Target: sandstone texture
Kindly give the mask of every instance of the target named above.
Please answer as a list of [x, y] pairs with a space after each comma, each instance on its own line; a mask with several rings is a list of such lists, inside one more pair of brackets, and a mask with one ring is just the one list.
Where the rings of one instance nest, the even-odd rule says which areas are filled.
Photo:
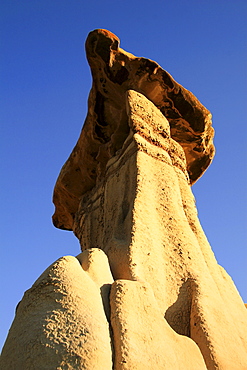
[[156, 63], [144, 58], [137, 58], [118, 47], [119, 39], [106, 30], [97, 30], [90, 33], [86, 45], [88, 59], [92, 70], [93, 85], [89, 98], [88, 114], [79, 140], [59, 176], [54, 191], [55, 213], [52, 220], [57, 227], [73, 230], [80, 242], [82, 251], [76, 258], [69, 256], [61, 258], [48, 268], [25, 295], [18, 307], [16, 316], [3, 349], [0, 369], [97, 369], [134, 370], [152, 369], [209, 370], [247, 370], [247, 337], [246, 333], [247, 311], [230, 277], [217, 262], [199, 222], [191, 185], [205, 170], [212, 159], [214, 151], [210, 114], [192, 94], [179, 85]]
[[211, 125], [211, 114], [198, 100], [194, 95], [176, 82], [169, 73], [164, 70], [154, 61], [144, 58], [139, 58], [119, 48], [119, 39], [109, 31], [103, 30], [95, 30], [90, 33], [86, 42], [86, 48], [87, 58], [92, 72], [93, 82], [88, 101], [88, 113], [79, 139], [75, 147], [60, 173], [54, 192], [54, 202], [56, 209], [53, 220], [55, 226], [64, 229], [72, 230], [74, 218], [82, 195], [93, 188], [98, 181], [102, 180], [108, 160], [121, 148], [129, 133], [129, 128], [125, 105], [125, 92], [131, 89], [141, 93], [154, 103], [168, 120], [170, 125], [171, 137], [181, 145], [186, 155], [186, 165], [191, 183], [195, 182], [203, 173], [210, 163], [214, 155], [214, 147], [212, 142], [214, 131]]
[[201, 352], [195, 343], [189, 338], [185, 336], [179, 335], [172, 329], [164, 318], [155, 298], [152, 289], [149, 284], [137, 281], [123, 280], [116, 280], [112, 286], [110, 299], [111, 305], [111, 322], [114, 336], [115, 362], [115, 370], [130, 369], [142, 370], [145, 369], [179, 369], [202, 370], [206, 368]]
[[193, 339], [200, 349], [208, 369], [245, 369], [247, 361], [247, 346], [245, 329], [247, 313], [243, 303], [231, 279], [216, 260], [199, 222], [194, 198], [191, 190], [184, 151], [180, 144], [170, 137], [170, 129], [169, 122], [155, 105], [140, 93], [131, 90], [126, 93], [126, 110], [129, 120], [130, 131], [122, 147], [107, 163], [104, 179], [83, 196], [76, 216], [74, 231], [80, 241], [83, 250], [96, 247], [104, 250], [108, 257], [114, 280], [130, 280], [150, 283], [154, 296], [165, 320], [175, 332]]
[[26, 293], [17, 308], [16, 316], [11, 328], [0, 358], [0, 370], [19, 370], [88, 369], [93, 370], [112, 369], [112, 359], [111, 340], [109, 326], [102, 303], [101, 286], [100, 279], [91, 272], [92, 268], [85, 265], [102, 265], [99, 270], [102, 274], [102, 279], [108, 287], [112, 282], [107, 259], [103, 252], [95, 249], [93, 257], [87, 252], [79, 256], [79, 260], [83, 260], [82, 268], [77, 258], [70, 256], [63, 257], [49, 267]]

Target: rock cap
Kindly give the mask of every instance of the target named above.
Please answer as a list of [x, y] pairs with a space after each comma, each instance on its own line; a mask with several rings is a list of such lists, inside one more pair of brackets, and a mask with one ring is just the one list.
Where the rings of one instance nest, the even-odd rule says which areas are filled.
[[69, 158], [62, 168], [55, 186], [53, 199], [56, 209], [53, 219], [54, 226], [63, 229], [72, 230], [74, 216], [77, 211], [81, 196], [94, 187], [96, 183], [103, 178], [107, 161], [121, 148], [129, 133], [128, 116], [126, 109], [126, 91], [134, 90], [142, 94], [155, 104], [169, 122], [171, 137], [181, 145], [185, 153], [190, 184], [194, 183], [204, 172], [211, 162], [215, 152], [213, 142], [214, 131], [211, 124], [211, 114], [192, 93], [176, 82], [170, 74], [163, 69], [154, 61], [141, 57], [136, 57], [120, 48], [120, 39], [108, 30], [98, 29], [89, 33], [86, 43], [86, 52], [92, 75], [93, 81], [88, 101], [88, 113], [78, 141]]

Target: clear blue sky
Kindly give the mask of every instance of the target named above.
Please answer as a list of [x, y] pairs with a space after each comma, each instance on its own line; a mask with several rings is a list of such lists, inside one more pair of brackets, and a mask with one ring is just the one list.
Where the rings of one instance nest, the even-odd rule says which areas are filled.
[[192, 188], [196, 197], [200, 220], [218, 261], [231, 275], [243, 298], [247, 302], [246, 266], [247, 260], [246, 242], [247, 200], [246, 196], [247, 182], [247, 116], [246, 112], [247, 92], [247, 4], [246, 0], [163, 0], [155, 1], [125, 0], [105, 1], [83, 0], [2, 0], [0, 4], [1, 30], [1, 194], [1, 255], [0, 278], [1, 300], [0, 304], [1, 324], [0, 347], [4, 340], [13, 318], [15, 307], [25, 291], [29, 288], [47, 266], [61, 256], [69, 254], [76, 255], [80, 252], [79, 244], [73, 233], [55, 229], [50, 221], [53, 213], [52, 196], [53, 188], [60, 169], [77, 141], [87, 111], [87, 98], [91, 84], [91, 78], [84, 51], [84, 42], [89, 31], [98, 28], [107, 28], [120, 37], [122, 48], [138, 56], [142, 56], [155, 60], [180, 83], [195, 94], [199, 99], [213, 114], [214, 127], [216, 131], [215, 142], [217, 153], [213, 163], [204, 175]]

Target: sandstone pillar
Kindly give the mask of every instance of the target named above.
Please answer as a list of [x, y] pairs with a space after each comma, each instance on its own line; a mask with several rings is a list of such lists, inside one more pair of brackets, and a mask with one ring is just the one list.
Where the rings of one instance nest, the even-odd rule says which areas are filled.
[[[134, 91], [127, 91], [127, 111], [129, 119], [130, 132], [121, 149], [108, 161], [104, 179], [82, 198], [75, 222], [75, 232], [79, 239], [83, 250], [96, 247], [104, 250], [108, 257], [114, 280], [122, 279], [147, 282], [151, 285], [155, 298], [165, 319], [176, 333], [191, 337], [198, 345], [204, 357], [208, 369], [227, 368], [235, 369], [244, 368], [247, 347], [243, 332], [247, 314], [244, 306], [232, 282], [217, 262], [198, 221], [194, 199], [190, 189], [184, 152], [180, 145], [170, 138], [170, 129], [168, 121], [154, 105], [142, 95]], [[234, 340], [229, 341], [229, 332]]]
[[61, 171], [54, 190], [55, 213], [53, 217], [54, 225], [62, 229], [72, 230], [80, 241], [82, 252], [77, 258], [69, 256], [60, 259], [50, 266], [26, 293], [19, 306], [2, 354], [0, 365], [3, 370], [26, 369], [112, 369], [119, 370], [168, 369], [194, 370], [203, 369], [241, 370], [247, 368], [247, 340], [246, 333], [247, 311], [230, 277], [217, 262], [199, 222], [191, 186], [203, 173], [211, 162], [214, 155], [213, 134], [210, 112], [188, 91], [181, 86], [155, 62], [134, 56], [120, 49], [118, 38], [107, 30], [95, 30], [89, 34], [86, 44], [87, 57], [92, 71], [93, 83], [89, 98], [88, 114], [78, 142]]

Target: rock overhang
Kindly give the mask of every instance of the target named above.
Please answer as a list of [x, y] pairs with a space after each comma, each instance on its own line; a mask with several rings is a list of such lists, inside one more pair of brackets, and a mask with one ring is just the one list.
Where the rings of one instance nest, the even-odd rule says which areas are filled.
[[81, 198], [84, 194], [95, 186], [97, 180], [103, 177], [107, 161], [121, 148], [130, 131], [126, 109], [126, 91], [134, 90], [142, 94], [155, 104], [169, 122], [172, 138], [181, 145], [185, 153], [189, 177], [191, 185], [202, 175], [212, 161], [215, 151], [213, 143], [214, 131], [212, 127], [211, 114], [192, 93], [176, 82], [170, 74], [160, 67], [158, 63], [142, 57], [137, 57], [125, 51], [119, 47], [120, 42], [118, 37], [106, 30], [99, 29], [90, 32], [86, 41], [86, 52], [92, 75], [93, 81], [88, 101], [88, 113], [78, 141], [70, 156], [64, 165], [60, 173], [55, 186], [53, 200], [56, 208], [53, 218], [53, 222], [56, 227], [69, 230], [73, 230], [73, 221]]

